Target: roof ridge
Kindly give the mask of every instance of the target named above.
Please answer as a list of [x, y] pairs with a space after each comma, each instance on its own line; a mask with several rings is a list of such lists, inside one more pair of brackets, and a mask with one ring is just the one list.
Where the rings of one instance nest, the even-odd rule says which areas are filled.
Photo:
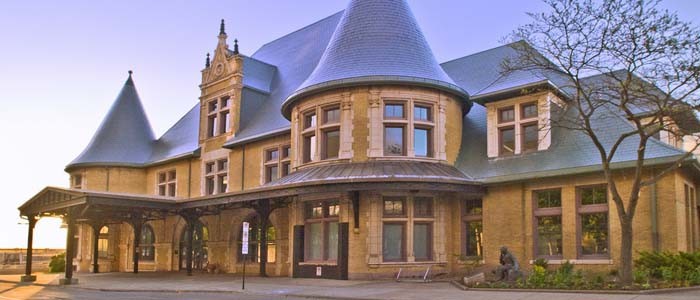
[[523, 42], [523, 40], [518, 40], [520, 41], [513, 42], [506, 44], [486, 49], [476, 52], [460, 57], [456, 58], [440, 63], [440, 65], [446, 64], [452, 62], [463, 59], [468, 57], [473, 56], [480, 54], [497, 49], [502, 48], [518, 43]]
[[268, 45], [278, 41], [291, 35], [306, 29], [333, 17], [339, 14], [340, 14], [344, 13], [345, 9], [339, 11], [321, 19], [314, 22], [303, 27], [288, 33], [282, 36], [268, 42], [260, 46], [251, 56], [255, 56], [261, 49]]

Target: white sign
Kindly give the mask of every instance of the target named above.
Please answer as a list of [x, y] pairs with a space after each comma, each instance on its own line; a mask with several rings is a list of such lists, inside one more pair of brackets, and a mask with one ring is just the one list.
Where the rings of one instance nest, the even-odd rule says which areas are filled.
[[322, 268], [321, 266], [317, 266], [316, 269], [316, 276], [322, 276]]
[[249, 223], [247, 222], [243, 222], [242, 237], [242, 254], [248, 254], [249, 234]]

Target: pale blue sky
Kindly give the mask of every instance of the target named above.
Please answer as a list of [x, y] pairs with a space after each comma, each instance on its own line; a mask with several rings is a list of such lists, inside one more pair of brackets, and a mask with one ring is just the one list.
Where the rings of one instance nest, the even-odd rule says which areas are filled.
[[[212, 51], [216, 44], [219, 20], [226, 19], [228, 37], [239, 39], [242, 54], [251, 54], [263, 44], [343, 9], [349, 0], [254, 1], [250, 0], [220, 1], [91, 1], [1, 1], [0, 7], [0, 131], [2, 166], [0, 174], [0, 229], [0, 247], [26, 247], [26, 225], [19, 224], [17, 207], [46, 186], [68, 186], [68, 177], [62, 168], [83, 150], [123, 84], [129, 69], [133, 69], [135, 83], [156, 134], [160, 135], [198, 101], [200, 76], [206, 53]], [[519, 25], [529, 21], [524, 12], [544, 9], [543, 3], [536, 0], [408, 0], [438, 60], [442, 62], [500, 45], [501, 39]], [[35, 247], [63, 247], [66, 235], [57, 229], [60, 222], [40, 221], [35, 238]], [[700, 0], [667, 0], [662, 6], [678, 12], [683, 19], [700, 23]]]

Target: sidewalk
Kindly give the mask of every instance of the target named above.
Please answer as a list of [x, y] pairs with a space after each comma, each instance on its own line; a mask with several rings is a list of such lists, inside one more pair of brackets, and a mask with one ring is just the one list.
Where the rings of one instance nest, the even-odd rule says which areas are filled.
[[[545, 298], [549, 300], [560, 299], [565, 300], [590, 299], [700, 299], [700, 290], [658, 295], [628, 295], [557, 293], [490, 291], [463, 291], [446, 282], [424, 283], [399, 283], [392, 281], [347, 281], [316, 279], [299, 279], [274, 277], [266, 278], [254, 277], [246, 278], [246, 290], [241, 289], [241, 279], [239, 275], [227, 274], [216, 275], [198, 274], [191, 276], [175, 272], [166, 273], [107, 273], [97, 274], [81, 273], [76, 276], [80, 281], [79, 285], [69, 286], [65, 288], [123, 292], [132, 291], [176, 293], [243, 293], [257, 295], [270, 295], [333, 299], [428, 299], [432, 300], [449, 299], [540, 299]], [[58, 284], [59, 274], [38, 274], [38, 281], [34, 284], [52, 286]], [[0, 275], [0, 281], [9, 282], [19, 282], [19, 275]]]

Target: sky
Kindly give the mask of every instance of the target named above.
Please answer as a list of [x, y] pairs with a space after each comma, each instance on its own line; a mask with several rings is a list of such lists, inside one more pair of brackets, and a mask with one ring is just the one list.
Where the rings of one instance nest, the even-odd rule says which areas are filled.
[[[46, 186], [68, 187], [68, 177], [63, 168], [84, 149], [126, 80], [128, 70], [133, 70], [135, 84], [156, 135], [160, 136], [198, 101], [200, 80], [206, 52], [212, 52], [216, 45], [220, 19], [225, 19], [230, 46], [233, 38], [238, 38], [241, 52], [249, 55], [266, 43], [344, 9], [349, 0], [308, 0], [150, 1], [122, 0], [118, 1], [0, 1], [0, 156], [2, 160], [0, 172], [0, 248], [26, 247], [27, 222], [19, 218], [18, 207]], [[530, 22], [526, 12], [537, 12], [547, 8], [539, 0], [407, 0], [439, 62], [443, 62], [501, 45], [504, 37], [518, 26]], [[36, 224], [35, 248], [62, 248], [65, 244], [65, 233], [57, 219], [43, 219]], [[665, 0], [662, 6], [678, 13], [682, 19], [700, 24], [700, 0]]]

